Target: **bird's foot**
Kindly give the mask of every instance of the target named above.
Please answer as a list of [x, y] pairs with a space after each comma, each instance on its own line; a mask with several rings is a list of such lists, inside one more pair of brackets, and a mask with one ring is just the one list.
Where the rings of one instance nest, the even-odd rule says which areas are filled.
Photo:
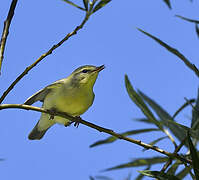
[[54, 108], [52, 108], [49, 110], [51, 114], [50, 115], [49, 120], [53, 120], [56, 112], [56, 109]]
[[77, 129], [80, 123], [81, 117], [79, 116], [74, 117], [76, 118], [76, 120], [74, 124], [74, 125]]

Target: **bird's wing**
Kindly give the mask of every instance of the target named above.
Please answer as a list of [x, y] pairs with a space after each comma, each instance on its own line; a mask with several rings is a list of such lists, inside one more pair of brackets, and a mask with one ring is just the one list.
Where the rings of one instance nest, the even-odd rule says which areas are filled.
[[48, 94], [48, 93], [52, 91], [53, 89], [58, 88], [62, 85], [63, 85], [64, 81], [64, 79], [60, 80], [59, 80], [48, 86], [40, 90], [28, 98], [24, 103], [24, 104], [29, 105], [31, 105], [36, 102], [39, 101], [43, 102], [45, 98]]

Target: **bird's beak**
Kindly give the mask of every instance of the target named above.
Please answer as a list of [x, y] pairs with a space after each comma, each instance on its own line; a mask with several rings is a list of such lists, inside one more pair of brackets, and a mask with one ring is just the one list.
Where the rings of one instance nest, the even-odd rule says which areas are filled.
[[97, 68], [93, 71], [95, 72], [99, 72], [105, 68], [105, 67], [106, 66], [102, 65], [98, 67], [95, 67]]

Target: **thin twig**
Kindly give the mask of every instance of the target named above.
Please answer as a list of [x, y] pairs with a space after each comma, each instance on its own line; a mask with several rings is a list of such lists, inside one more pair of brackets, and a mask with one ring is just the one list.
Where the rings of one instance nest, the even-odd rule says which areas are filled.
[[181, 111], [191, 103], [194, 103], [195, 101], [195, 99], [191, 99], [189, 100], [180, 107], [175, 113], [172, 118], [174, 119]]
[[0, 48], [0, 76], [1, 74], [1, 69], [4, 56], [4, 52], [7, 39], [7, 37], [9, 33], [9, 29], [14, 13], [16, 5], [18, 1], [19, 0], [13, 0], [10, 6], [10, 7], [6, 20], [4, 21], [4, 25], [3, 32], [1, 37]]
[[[177, 154], [185, 143], [187, 138], [188, 137], [185, 137], [182, 142], [181, 142], [179, 146], [177, 146], [173, 153], [173, 154]], [[161, 172], [164, 172], [172, 163], [173, 159], [171, 158], [169, 158], [169, 159], [166, 163], [161, 170]]]
[[87, 11], [85, 17], [80, 25], [76, 27], [73, 31], [67, 34], [61, 41], [54, 45], [45, 53], [40, 56], [33, 64], [29, 66], [15, 79], [3, 94], [0, 99], [0, 104], [2, 103], [5, 98], [8, 94], [21, 79], [34, 67], [42, 60], [47, 56], [51, 54], [54, 50], [60, 46], [72, 36], [76, 34], [77, 34], [78, 31], [83, 28], [84, 25], [88, 20], [91, 14], [91, 10], [92, 10], [94, 4], [91, 4], [90, 7], [90, 11]]
[[71, 121], [80, 123], [97, 130], [100, 132], [103, 132], [118, 138], [118, 139], [122, 139], [129, 142], [136, 144], [143, 147], [147, 149], [151, 149], [155, 151], [165, 155], [173, 159], [177, 159], [184, 163], [192, 164], [192, 161], [179, 155], [178, 153], [171, 153], [161, 149], [156, 146], [153, 146], [145, 143], [139, 140], [131, 139], [133, 138], [126, 137], [113, 131], [113, 130], [105, 128], [102, 127], [89, 122], [81, 119], [82, 118], [78, 118], [74, 117], [62, 112], [52, 112], [48, 110], [46, 110], [42, 108], [26, 105], [20, 104], [3, 104], [1, 105], [0, 106], [0, 110], [5, 109], [9, 109], [9, 108], [13, 109], [14, 108], [20, 109], [31, 110], [46, 113], [51, 115], [58, 116], [71, 120]]

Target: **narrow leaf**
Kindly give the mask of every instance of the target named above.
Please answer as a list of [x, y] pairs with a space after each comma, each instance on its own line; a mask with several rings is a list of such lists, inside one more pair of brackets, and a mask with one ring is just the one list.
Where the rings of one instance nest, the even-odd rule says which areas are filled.
[[185, 65], [193, 71], [194, 71], [197, 76], [199, 77], [199, 71], [197, 67], [193, 64], [182, 54], [176, 49], [173, 48], [162, 41], [154, 36], [138, 28], [139, 31], [150, 37], [160, 44], [160, 45], [164, 47], [169, 51], [181, 59], [185, 64]]
[[84, 11], [85, 11], [87, 10], [77, 5], [71, 1], [67, 0], [62, 0], [65, 2], [71, 5]]
[[189, 145], [191, 157], [192, 157], [193, 167], [195, 175], [197, 180], [199, 180], [199, 159], [196, 148], [194, 146], [190, 137], [189, 132], [187, 133]]
[[175, 175], [176, 172], [178, 168], [181, 163], [177, 160], [176, 161], [172, 166], [171, 165], [167, 172], [169, 174]]
[[134, 167], [145, 166], [150, 165], [163, 163], [167, 161], [168, 159], [168, 157], [155, 157], [151, 158], [144, 158], [136, 159], [133, 161], [127, 163], [121, 164], [117, 166], [112, 167], [104, 170], [104, 171], [108, 171], [113, 170], [127, 168]]
[[167, 5], [169, 8], [170, 9], [171, 9], [171, 5], [170, 0], [163, 0]]
[[175, 16], [177, 17], [184, 20], [189, 22], [198, 24], [199, 22], [199, 20], [196, 20], [188, 18], [178, 15]]
[[191, 169], [191, 167], [185, 167], [184, 169], [179, 172], [176, 176], [180, 179], [182, 179], [187, 176], [189, 172]]
[[89, 0], [83, 0], [84, 6], [87, 12], [88, 9], [88, 6]]
[[151, 177], [156, 178], [159, 180], [180, 180], [180, 179], [173, 175], [170, 175], [166, 173], [157, 171], [143, 170], [145, 171], [137, 171], [140, 173], [146, 176], [147, 176]]
[[[149, 143], [149, 144], [153, 146], [162, 140], [166, 138], [168, 138], [168, 136], [163, 136], [165, 137], [161, 137]], [[143, 149], [144, 152], [146, 149]]]
[[146, 123], [149, 124], [155, 124], [153, 123], [148, 119], [146, 118], [137, 118], [133, 119], [133, 120]]
[[105, 176], [96, 176], [94, 177], [98, 180], [113, 180], [109, 177]]
[[127, 91], [129, 96], [132, 100], [141, 110], [146, 117], [152, 122], [160, 129], [163, 130], [163, 128], [162, 124], [158, 121], [156, 119], [153, 114], [149, 109], [142, 99], [139, 95], [134, 89], [129, 80], [127, 75], [125, 75], [125, 83]]
[[173, 119], [185, 108], [191, 104], [189, 103], [194, 103], [195, 101], [195, 99], [191, 99], [189, 100], [187, 101], [189, 102], [186, 102], [176, 111], [172, 117]]
[[[126, 136], [128, 136], [136, 134], [148, 132], [155, 131], [159, 131], [159, 129], [151, 128], [147, 129], [145, 129], [133, 130], [122, 133], [121, 134], [121, 135]], [[112, 136], [110, 136], [110, 137], [103, 140], [98, 141], [91, 145], [90, 146], [90, 147], [94, 147], [95, 146], [104, 144], [111, 143], [117, 140], [119, 138]]]
[[182, 133], [184, 132], [177, 126], [172, 124], [166, 123], [164, 122], [167, 120], [173, 120], [169, 113], [165, 110], [158, 104], [153, 100], [146, 95], [142, 92], [139, 89], [138, 92], [140, 95], [150, 106], [156, 113], [162, 121], [171, 131], [181, 142], [186, 136], [186, 132]]
[[111, 0], [102, 0], [94, 7], [93, 12], [94, 13], [109, 3]]
[[195, 29], [198, 37], [199, 39], [199, 29], [198, 24], [195, 24]]
[[191, 126], [193, 129], [197, 129], [199, 125], [199, 89], [198, 87], [198, 92], [195, 106], [194, 107], [192, 110], [192, 119]]
[[[139, 174], [135, 180], [141, 180], [145, 177], [144, 176], [143, 174]], [[145, 170], [149, 170], [151, 167], [152, 166], [148, 166]]]

